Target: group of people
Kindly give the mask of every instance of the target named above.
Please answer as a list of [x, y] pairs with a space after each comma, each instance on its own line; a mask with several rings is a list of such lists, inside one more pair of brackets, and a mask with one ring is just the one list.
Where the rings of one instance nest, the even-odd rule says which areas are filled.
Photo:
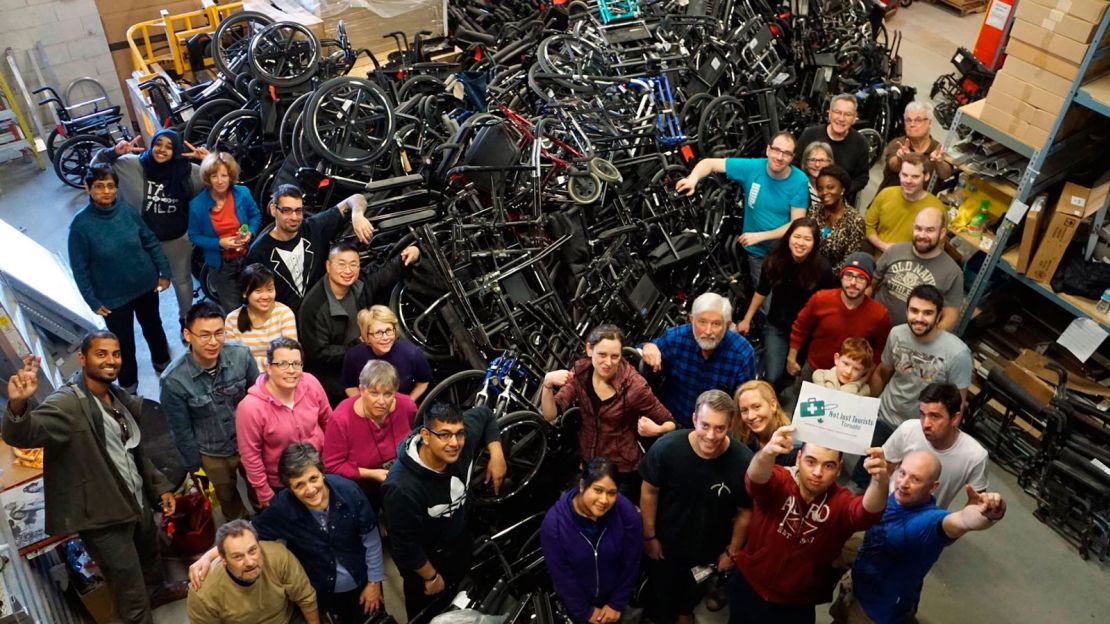
[[[970, 350], [952, 333], [963, 294], [961, 267], [944, 253], [945, 214], [925, 186], [931, 175], [947, 175], [940, 148], [928, 136], [928, 104], [906, 107], [906, 133], [884, 151], [884, 186], [864, 216], [851, 204], [867, 181], [866, 144], [854, 129], [855, 97], [834, 97], [827, 125], [773, 136], [763, 159], [702, 159], [675, 188], [692, 194], [701, 178], [717, 172], [743, 185], [744, 245], [756, 294], [742, 312], [718, 293], [703, 293], [692, 302], [688, 322], [631, 346], [618, 326], [601, 324], [585, 337], [585, 358], [543, 375], [539, 411], [548, 421], [577, 406], [582, 474], [548, 511], [541, 532], [545, 562], [556, 590], [574, 621], [607, 624], [625, 616], [642, 569], [656, 588], [644, 601], [653, 622], [690, 622], [709, 572], [727, 573], [731, 622], [809, 622], [840, 580], [833, 612], [837, 622], [901, 622], [916, 610], [923, 579], [945, 546], [1002, 518], [1006, 504], [987, 488], [987, 453], [960, 425], [972, 372]], [[417, 404], [434, 379], [421, 350], [398, 337], [397, 317], [373, 299], [401, 279], [420, 253], [412, 246], [372, 273], [362, 268], [357, 246], [332, 242], [347, 224], [362, 243], [373, 235], [360, 194], [306, 219], [300, 189], [281, 184], [266, 206], [275, 223], [268, 232], [231, 156], [191, 147], [165, 129], [144, 150], [126, 141], [101, 153], [85, 179], [90, 201], [70, 225], [70, 259], [80, 293], [109, 326], [81, 343], [78, 373], [38, 407], [27, 404], [37, 389], [37, 362], [31, 357], [10, 381], [2, 437], [17, 447], [46, 447], [47, 530], [53, 534], [78, 533], [112, 585], [123, 621], [150, 623], [152, 607], [183, 595], [183, 588], [161, 583], [153, 512], [174, 513], [173, 489], [142, 453], [133, 321], [137, 317], [160, 375], [161, 405], [186, 468], [207, 474], [225, 517], [212, 549], [190, 568], [189, 611], [191, 622], [319, 622], [323, 612], [344, 623], [383, 608], [384, 541], [404, 581], [405, 608], [412, 620], [468, 572], [471, 552], [466, 495], [474, 457], [489, 452], [485, 479], [499, 489], [507, 467], [493, 413], [484, 408], [431, 403], [418, 421]], [[869, 453], [857, 461], [850, 488], [837, 483], [846, 461], [840, 451], [797, 442], [782, 401], [801, 380], [880, 399], [879, 419]], [[175, 286], [187, 352], [172, 361], [158, 312], [158, 291]], [[220, 299], [193, 304], [189, 257], [199, 247]], [[846, 540], [866, 530], [849, 575], [836, 565]], [[664, 375], [653, 387], [623, 355], [628, 346], [639, 347], [643, 367]], [[745, 337], [762, 335], [762, 359]], [[947, 509], [966, 490], [968, 503], [956, 512]], [[245, 476], [249, 501], [239, 498], [239, 475]]]

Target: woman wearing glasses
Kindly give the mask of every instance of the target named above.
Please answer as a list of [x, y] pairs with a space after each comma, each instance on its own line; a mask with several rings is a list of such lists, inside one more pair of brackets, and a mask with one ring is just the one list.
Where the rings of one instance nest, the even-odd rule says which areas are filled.
[[802, 156], [802, 167], [809, 179], [810, 210], [820, 206], [820, 198], [816, 186], [817, 176], [821, 169], [835, 163], [832, 148], [828, 143], [821, 141], [815, 141], [806, 147]]
[[283, 487], [278, 473], [278, 462], [282, 453], [289, 444], [300, 441], [312, 444], [318, 451], [322, 451], [324, 444], [324, 430], [333, 413], [323, 388], [313, 375], [303, 372], [304, 356], [301, 344], [291, 338], [279, 337], [269, 345], [264, 369], [237, 408], [235, 417], [239, 452], [249, 483], [256, 494], [261, 507], [267, 507], [275, 492]]
[[387, 362], [395, 369], [399, 382], [395, 390], [417, 402], [428, 388], [432, 375], [430, 364], [422, 351], [410, 342], [399, 338], [398, 319], [390, 308], [380, 305], [374, 305], [367, 309], [360, 310], [356, 316], [360, 332], [361, 342], [348, 349], [343, 363], [342, 376], [346, 394], [350, 398], [360, 394], [360, 376], [367, 362], [377, 360]]
[[272, 340], [283, 336], [294, 340], [298, 339], [295, 315], [289, 307], [276, 300], [274, 275], [272, 271], [260, 263], [253, 263], [244, 268], [240, 277], [241, 293], [245, 303], [228, 314], [225, 323], [226, 340], [238, 340], [248, 347], [259, 365], [259, 370], [264, 370], [267, 350]]
[[940, 143], [931, 136], [931, 129], [933, 106], [931, 102], [923, 101], [913, 101], [906, 106], [904, 113], [905, 136], [895, 138], [885, 148], [882, 157], [885, 164], [883, 178], [880, 188], [900, 185], [899, 174], [901, 169], [903, 156], [908, 153], [925, 153], [931, 162], [934, 174], [938, 180], [945, 180], [953, 174], [952, 166], [943, 159], [944, 151]]
[[373, 359], [366, 362], [359, 375], [357, 394], [342, 401], [336, 408], [331, 422], [326, 432], [323, 459], [328, 473], [340, 475], [358, 483], [376, 509], [381, 510], [380, 486], [395, 459], [398, 446], [411, 431], [417, 408], [411, 397], [398, 391], [399, 379], [397, 370], [387, 361]]

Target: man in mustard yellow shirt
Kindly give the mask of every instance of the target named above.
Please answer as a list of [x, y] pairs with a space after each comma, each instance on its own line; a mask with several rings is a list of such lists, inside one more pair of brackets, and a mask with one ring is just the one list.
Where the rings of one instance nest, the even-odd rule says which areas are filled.
[[926, 186], [931, 178], [932, 168], [925, 155], [918, 153], [909, 153], [904, 156], [899, 176], [900, 186], [882, 189], [875, 197], [865, 215], [865, 224], [867, 240], [875, 247], [875, 257], [879, 256], [895, 243], [913, 241], [913, 223], [918, 212], [923, 208], [932, 207], [944, 211], [944, 206], [936, 196], [926, 190]]

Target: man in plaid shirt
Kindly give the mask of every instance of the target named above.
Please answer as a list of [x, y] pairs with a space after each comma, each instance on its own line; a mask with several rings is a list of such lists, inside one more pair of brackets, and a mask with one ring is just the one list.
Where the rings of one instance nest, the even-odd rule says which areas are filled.
[[666, 377], [658, 396], [680, 425], [688, 428], [692, 426], [692, 415], [697, 397], [706, 390], [717, 389], [732, 394], [739, 385], [756, 377], [756, 359], [754, 350], [744, 337], [733, 330], [732, 305], [726, 298], [714, 293], [704, 293], [694, 300], [690, 316], [690, 323], [669, 329], [658, 338], [642, 345], [644, 363], [657, 372], [665, 369]]

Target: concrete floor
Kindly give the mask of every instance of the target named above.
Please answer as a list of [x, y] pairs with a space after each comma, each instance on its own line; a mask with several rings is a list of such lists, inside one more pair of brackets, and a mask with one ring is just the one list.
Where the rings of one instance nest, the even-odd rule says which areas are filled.
[[[1001, 492], [1010, 506], [1007, 518], [989, 532], [970, 535], [947, 550], [926, 580], [918, 622], [933, 624], [993, 621], [1013, 623], [1071, 623], [1105, 621], [1110, 609], [1110, 574], [1105, 566], [1082, 560], [1070, 545], [1031, 515], [1035, 505], [1010, 475], [994, 468], [991, 489]], [[68, 222], [85, 203], [85, 194], [64, 186], [49, 170], [40, 174], [33, 165], [15, 162], [0, 166], [0, 217], [42, 244], [65, 257]], [[983, 15], [961, 17], [948, 9], [920, 2], [900, 11], [887, 28], [903, 30], [904, 82], [914, 85], [923, 99], [936, 76], [953, 70], [949, 61], [957, 46], [972, 46]], [[139, 393], [156, 397], [158, 386], [144, 342], [138, 339]], [[390, 611], [404, 622], [399, 580], [393, 567], [385, 597]], [[154, 617], [157, 624], [179, 624], [187, 621], [183, 602], [160, 608]], [[176, 332], [176, 304], [169, 290], [160, 299], [166, 330]], [[726, 612], [710, 613], [699, 607], [697, 618], [704, 623], [725, 622]], [[872, 173], [872, 184], [862, 197], [869, 200], [877, 184], [877, 172]], [[179, 341], [171, 334], [171, 350], [175, 356], [183, 351]], [[823, 606], [818, 613], [818, 624], [831, 621]], [[178, 578], [183, 578], [184, 571], [175, 565]], [[938, 139], [944, 131], [934, 126]]]

